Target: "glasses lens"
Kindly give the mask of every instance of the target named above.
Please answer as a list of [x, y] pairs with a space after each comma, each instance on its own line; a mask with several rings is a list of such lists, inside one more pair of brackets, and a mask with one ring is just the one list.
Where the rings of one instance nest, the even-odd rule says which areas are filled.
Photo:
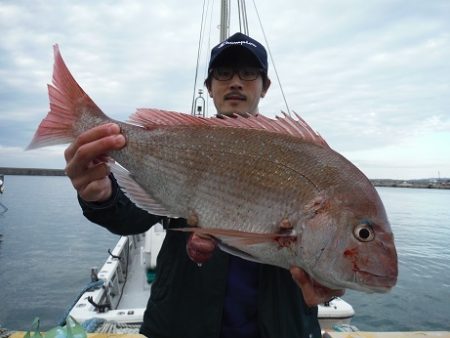
[[240, 79], [250, 81], [250, 80], [254, 80], [258, 77], [259, 73], [259, 69], [254, 67], [246, 67], [239, 69], [239, 72], [238, 72]]
[[234, 69], [230, 67], [217, 67], [212, 70], [212, 76], [217, 80], [221, 81], [225, 81], [229, 80], [237, 73], [241, 80], [250, 81], [257, 79], [260, 73], [260, 69], [255, 67], [243, 67], [238, 69]]
[[234, 75], [234, 71], [232, 68], [226, 67], [218, 67], [213, 70], [213, 76], [216, 80], [223, 81], [230, 80], [233, 76]]

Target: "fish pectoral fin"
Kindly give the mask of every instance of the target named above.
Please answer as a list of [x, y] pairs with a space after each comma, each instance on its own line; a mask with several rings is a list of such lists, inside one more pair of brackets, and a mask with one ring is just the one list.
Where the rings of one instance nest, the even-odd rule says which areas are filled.
[[116, 179], [119, 186], [126, 196], [135, 204], [140, 208], [147, 211], [151, 214], [162, 216], [173, 217], [178, 217], [178, 215], [174, 215], [169, 212], [166, 208], [156, 201], [137, 183], [130, 172], [115, 162], [111, 160], [108, 164], [111, 171]]

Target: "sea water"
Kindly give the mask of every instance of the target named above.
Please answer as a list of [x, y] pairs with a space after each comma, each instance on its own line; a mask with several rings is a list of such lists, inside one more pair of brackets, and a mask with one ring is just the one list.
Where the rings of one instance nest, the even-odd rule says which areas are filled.
[[[64, 313], [90, 279], [90, 268], [94, 266], [101, 267], [108, 255], [107, 250], [114, 247], [119, 237], [85, 219], [78, 204], [75, 191], [66, 177], [20, 176], [6, 176], [5, 181], [5, 191], [0, 196], [0, 202], [7, 207], [8, 211], [0, 215], [0, 326], [13, 330], [28, 330], [34, 318], [40, 317], [42, 330], [46, 330], [58, 324]], [[394, 232], [399, 259], [399, 279], [396, 287], [388, 294], [367, 294], [348, 290], [343, 298], [353, 306], [356, 313], [351, 323], [365, 331], [429, 330], [450, 330], [450, 190], [387, 188], [377, 188], [384, 203]]]

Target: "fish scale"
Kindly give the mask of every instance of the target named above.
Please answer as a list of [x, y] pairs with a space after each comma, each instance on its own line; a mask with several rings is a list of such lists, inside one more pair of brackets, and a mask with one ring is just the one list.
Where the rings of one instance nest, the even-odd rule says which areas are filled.
[[[212, 132], [206, 128], [193, 132], [188, 128], [184, 134], [178, 130], [167, 130], [166, 134], [148, 132], [146, 142], [140, 137], [138, 142], [146, 144], [147, 157], [159, 158], [145, 164], [153, 174], [148, 176], [137, 170], [142, 164], [135, 164], [125, 159], [142, 158], [133, 154], [135, 135], [127, 135], [130, 154], [116, 155], [116, 159], [128, 168], [151, 195], [159, 201], [165, 201], [164, 208], [178, 211], [177, 216], [187, 218], [192, 210], [196, 210], [200, 225], [204, 224], [210, 227], [224, 226], [241, 230], [271, 233], [283, 218], [296, 213], [298, 209], [297, 205], [301, 205], [314, 197], [301, 185], [310, 183], [295, 171], [287, 169], [296, 158], [283, 151], [277, 163], [269, 159], [276, 152], [280, 153], [280, 142], [267, 143], [264, 147], [258, 147], [259, 139], [266, 133], [259, 131], [242, 131], [239, 136], [246, 146], [248, 154], [242, 155], [241, 147], [228, 140], [233, 136], [224, 128], [216, 128], [215, 141], [205, 145], [203, 140]], [[198, 156], [187, 149], [201, 149], [206, 156]], [[291, 200], [290, 204], [275, 204], [282, 197]], [[175, 186], [183, 186], [182, 193], [166, 194], [177, 190]], [[216, 210], [211, 214], [204, 214], [201, 210]], [[274, 137], [285, 138], [287, 136], [275, 134]], [[251, 148], [258, 148], [257, 153], [253, 152]], [[185, 165], [188, 161], [192, 162], [190, 166]], [[241, 217], [242, 210], [246, 217]], [[242, 224], [243, 218], [248, 223]], [[279, 209], [273, 208], [274, 203]], [[153, 167], [158, 166], [158, 171]], [[221, 223], [216, 221], [222, 219]]]

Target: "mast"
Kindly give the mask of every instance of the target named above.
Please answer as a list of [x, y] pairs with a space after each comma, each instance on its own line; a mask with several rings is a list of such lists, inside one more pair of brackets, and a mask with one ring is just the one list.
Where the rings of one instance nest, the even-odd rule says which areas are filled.
[[229, 37], [230, 16], [230, 5], [229, 0], [221, 0], [220, 24], [220, 43]]

